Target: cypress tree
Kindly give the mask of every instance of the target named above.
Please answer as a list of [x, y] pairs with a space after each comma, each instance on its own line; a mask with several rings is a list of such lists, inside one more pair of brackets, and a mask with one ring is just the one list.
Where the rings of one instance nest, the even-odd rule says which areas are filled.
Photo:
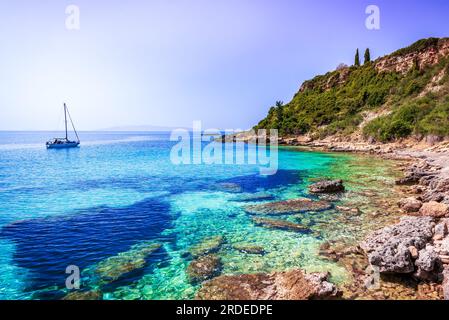
[[364, 64], [366, 64], [372, 61], [371, 60], [370, 52], [369, 48], [367, 48], [364, 55]]
[[360, 62], [359, 49], [357, 49], [355, 57], [355, 66], [358, 66], [356, 67], [360, 66]]

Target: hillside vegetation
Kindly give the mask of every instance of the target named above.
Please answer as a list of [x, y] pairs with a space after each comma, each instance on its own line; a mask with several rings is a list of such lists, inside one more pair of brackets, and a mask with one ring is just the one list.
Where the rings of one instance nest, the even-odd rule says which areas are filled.
[[285, 105], [279, 103], [270, 109], [267, 116], [254, 129], [279, 129], [281, 136], [307, 134], [317, 139], [332, 135], [348, 136], [356, 132], [365, 138], [384, 142], [414, 135], [418, 137], [433, 135], [442, 137], [449, 136], [449, 39], [430, 38], [419, 41], [409, 47], [397, 51], [389, 55], [359, 66], [343, 67], [305, 82], [289, 103]]

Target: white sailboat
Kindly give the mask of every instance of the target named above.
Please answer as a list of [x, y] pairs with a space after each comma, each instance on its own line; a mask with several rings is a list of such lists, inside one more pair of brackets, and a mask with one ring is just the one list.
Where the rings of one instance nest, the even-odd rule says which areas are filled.
[[[65, 138], [54, 138], [51, 140], [46, 142], [46, 145], [47, 149], [56, 149], [71, 148], [78, 147], [80, 144], [80, 140], [77, 133], [75, 128], [71, 117], [67, 107], [65, 103], [64, 104], [64, 108], [65, 130]], [[76, 141], [72, 141], [68, 139], [67, 120], [67, 116], [68, 114], [73, 129], [77, 139]]]

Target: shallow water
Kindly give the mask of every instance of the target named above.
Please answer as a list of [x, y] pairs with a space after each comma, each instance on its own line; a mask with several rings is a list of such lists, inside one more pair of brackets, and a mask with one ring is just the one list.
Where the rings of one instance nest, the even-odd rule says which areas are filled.
[[[81, 287], [85, 290], [99, 289], [103, 299], [192, 299], [199, 286], [190, 284], [186, 275], [186, 267], [191, 260], [185, 254], [189, 248], [209, 236], [224, 236], [225, 242], [218, 254], [223, 260], [223, 274], [278, 271], [300, 267], [308, 271], [330, 271], [334, 282], [341, 283], [348, 281], [349, 277], [344, 267], [318, 257], [318, 247], [325, 241], [334, 240], [353, 245], [368, 232], [395, 217], [374, 214], [382, 205], [385, 199], [394, 200], [392, 190], [396, 173], [393, 162], [362, 156], [300, 151], [284, 147], [279, 153], [279, 170], [275, 176], [261, 176], [256, 165], [173, 165], [168, 158], [173, 144], [165, 133], [81, 133], [82, 145], [80, 149], [62, 150], [45, 150], [43, 143], [54, 133], [25, 133], [5, 132], [0, 135], [0, 299], [59, 299], [67, 294], [65, 269], [69, 265], [76, 265], [81, 269], [82, 277]], [[243, 207], [252, 204], [273, 201], [234, 201], [247, 198], [254, 194], [270, 194], [275, 201], [304, 197], [315, 198], [307, 194], [307, 184], [320, 177], [344, 179], [348, 192], [333, 200], [334, 208], [323, 212], [312, 212], [284, 216], [280, 218], [308, 226], [314, 232], [298, 233], [255, 226]], [[106, 283], [99, 280], [95, 272], [99, 263], [115, 256], [140, 256], [135, 246], [147, 242], [161, 244], [160, 248], [146, 257], [143, 264], [116, 280]], [[259, 245], [265, 249], [265, 255], [247, 254], [234, 249], [232, 245], [243, 244]], [[361, 214], [350, 214], [335, 209], [336, 205], [360, 208]]]

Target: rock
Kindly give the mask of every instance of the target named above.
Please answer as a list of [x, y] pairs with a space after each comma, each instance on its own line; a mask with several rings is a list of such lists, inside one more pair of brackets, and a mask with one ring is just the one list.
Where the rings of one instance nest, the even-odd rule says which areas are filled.
[[77, 290], [67, 294], [66, 296], [61, 299], [64, 300], [100, 300], [102, 299], [102, 295], [101, 291], [96, 290], [88, 291], [81, 291]]
[[428, 190], [430, 191], [426, 191], [422, 196], [422, 200], [425, 202], [432, 202], [430, 201], [441, 202], [443, 199], [444, 201], [445, 196], [443, 193], [439, 193], [432, 190]]
[[445, 217], [443, 216], [449, 215], [449, 205], [443, 203], [439, 203], [434, 201], [430, 201], [432, 202], [424, 203], [419, 212], [422, 216], [439, 217]]
[[321, 211], [326, 210], [332, 208], [332, 206], [329, 202], [323, 201], [314, 201], [309, 199], [303, 198], [298, 199], [276, 202], [247, 206], [244, 208], [247, 213], [259, 215], [276, 215], [289, 214], [300, 213], [310, 211]]
[[419, 255], [417, 260], [415, 261], [415, 265], [420, 269], [429, 272], [434, 271], [435, 267], [439, 260], [439, 256], [438, 255], [434, 250], [433, 248], [429, 247], [419, 251]]
[[342, 206], [336, 206], [336, 210], [337, 209], [340, 211], [346, 212], [355, 215], [359, 215], [361, 212], [359, 208], [354, 208]]
[[329, 250], [331, 246], [329, 242], [325, 241], [327, 242], [322, 243], [319, 248], [321, 250], [319, 251], [324, 251]]
[[416, 171], [410, 171], [412, 172], [408, 172], [405, 177], [400, 179], [396, 180], [396, 184], [399, 185], [412, 185], [417, 184], [422, 177], [425, 176], [425, 173]]
[[359, 245], [367, 254], [370, 264], [379, 267], [380, 272], [385, 273], [411, 273], [416, 269], [412, 260], [412, 255], [409, 249], [412, 246], [419, 250], [424, 248], [426, 244], [432, 237], [432, 229], [434, 225], [434, 219], [431, 217], [403, 217], [399, 223], [395, 225], [386, 227], [375, 232]]
[[288, 231], [301, 232], [309, 232], [310, 230], [309, 228], [300, 224], [294, 223], [289, 221], [283, 220], [260, 218], [253, 218], [252, 220], [257, 226], [261, 226], [267, 228], [284, 230]]
[[398, 206], [403, 210], [408, 213], [416, 212], [420, 212], [419, 211], [422, 206], [422, 202], [413, 197], [408, 197], [410, 198], [406, 198], [399, 201]]
[[227, 182], [217, 183], [217, 188], [218, 190], [230, 193], [238, 193], [242, 192], [242, 188], [239, 184]]
[[261, 255], [265, 254], [265, 251], [263, 247], [255, 245], [247, 244], [235, 244], [233, 247], [234, 249], [243, 253], [252, 254], [257, 254]]
[[342, 180], [324, 180], [313, 184], [309, 186], [309, 192], [314, 193], [334, 193], [346, 191]]
[[211, 236], [213, 237], [208, 237], [204, 238], [201, 242], [193, 246], [189, 249], [188, 254], [194, 258], [219, 251], [221, 247], [225, 241], [224, 237], [220, 236]]
[[440, 254], [447, 255], [449, 254], [449, 237], [447, 237], [443, 239], [440, 246]]
[[98, 275], [102, 281], [108, 282], [112, 282], [118, 279], [125, 274], [144, 267], [146, 263], [146, 258], [161, 247], [161, 245], [156, 243], [147, 243], [143, 243], [132, 246], [130, 250], [108, 258], [98, 263], [95, 272]]
[[449, 300], [449, 266], [447, 267], [445, 267], [443, 273], [443, 278], [442, 287], [444, 296], [444, 300]]
[[442, 193], [449, 192], [449, 177], [445, 178], [442, 178], [433, 180], [430, 185], [430, 188], [436, 192], [440, 192]]
[[211, 254], [202, 256], [195, 260], [191, 262], [187, 268], [187, 274], [191, 283], [200, 283], [204, 281], [208, 280], [219, 275], [221, 272], [222, 267], [221, 260], [218, 256]]
[[256, 193], [252, 194], [243, 194], [232, 199], [231, 201], [239, 202], [243, 202], [262, 201], [273, 200], [274, 198], [275, 197], [271, 194], [267, 193]]
[[340, 296], [341, 292], [332, 283], [328, 282], [328, 274], [306, 274], [301, 270], [292, 270], [285, 272], [262, 273], [256, 274], [230, 275], [220, 276], [204, 283], [198, 292], [196, 298], [202, 300], [304, 300], [313, 299], [334, 298]]
[[410, 246], [409, 249], [410, 253], [412, 258], [414, 259], [418, 258], [419, 254], [419, 252], [417, 248], [413, 246]]
[[445, 221], [438, 223], [435, 227], [434, 236], [442, 237], [441, 238], [440, 240], [444, 238], [446, 235], [448, 231], [447, 225]]

